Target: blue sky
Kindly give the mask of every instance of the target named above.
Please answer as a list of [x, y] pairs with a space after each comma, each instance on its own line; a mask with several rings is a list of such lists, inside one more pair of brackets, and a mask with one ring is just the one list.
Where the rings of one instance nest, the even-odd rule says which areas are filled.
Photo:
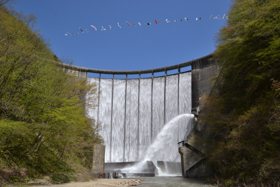
[[[226, 24], [226, 19], [214, 20], [215, 16], [227, 14], [231, 4], [231, 0], [150, 0], [53, 0], [19, 0], [14, 6], [17, 11], [21, 10], [26, 14], [34, 13], [38, 19], [35, 28], [40, 29], [43, 36], [49, 39], [52, 51], [60, 58], [67, 58], [73, 60], [74, 65], [98, 69], [121, 70], [129, 70], [148, 69], [168, 66], [185, 62], [207, 55], [214, 51], [216, 46], [215, 37], [221, 27]], [[65, 37], [66, 32], [72, 33], [80, 33], [79, 35]], [[89, 33], [81, 33], [79, 28], [80, 26], [83, 30], [88, 29]], [[137, 25], [136, 27], [132, 24], [140, 22], [141, 26]], [[98, 30], [96, 31], [89, 25], [94, 25]], [[164, 19], [168, 19], [171, 23], [166, 23]], [[100, 31], [103, 25], [106, 31]], [[188, 21], [180, 21], [186, 17]], [[121, 30], [117, 25], [117, 21], [121, 26]], [[155, 25], [155, 18], [159, 22]], [[148, 26], [145, 26], [146, 23], [152, 23]], [[127, 20], [131, 25], [130, 27], [126, 22]], [[199, 17], [203, 19], [195, 21]], [[173, 22], [176, 18], [179, 22]], [[111, 24], [112, 29], [108, 28]], [[211, 19], [208, 18], [212, 15]]]

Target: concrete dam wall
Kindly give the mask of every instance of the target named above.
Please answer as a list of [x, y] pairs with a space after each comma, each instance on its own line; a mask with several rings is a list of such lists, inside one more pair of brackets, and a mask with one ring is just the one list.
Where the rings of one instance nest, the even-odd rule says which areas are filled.
[[[191, 113], [191, 73], [187, 72], [180, 74], [154, 78], [119, 80], [121, 79], [111, 79], [87, 78], [92, 82], [96, 83], [96, 85], [100, 85], [100, 102], [98, 107], [94, 109], [88, 108], [88, 115], [96, 119], [101, 126], [100, 134], [104, 138], [104, 142], [106, 146], [105, 157], [105, 162], [132, 162], [142, 160], [146, 151], [163, 127], [170, 120], [180, 114]], [[177, 151], [177, 142], [184, 138], [184, 131], [186, 122], [184, 122], [175, 129], [174, 136], [178, 137], [174, 141], [174, 150], [170, 150], [169, 155], [161, 160], [168, 161], [179, 161], [179, 155]]]
[[[103, 137], [106, 148], [105, 155], [105, 162], [133, 162], [142, 160], [148, 148], [156, 138], [159, 133], [163, 128], [165, 124], [180, 114], [190, 114], [192, 110], [199, 111], [199, 99], [202, 94], [209, 93], [212, 85], [209, 79], [217, 74], [218, 70], [218, 66], [209, 66], [217, 63], [211, 59], [213, 56], [209, 55], [198, 59], [172, 66], [148, 70], [128, 71], [114, 71], [93, 69], [74, 66], [64, 66], [68, 71], [74, 74], [85, 78], [88, 72], [100, 74], [98, 78], [87, 77], [89, 81], [96, 84], [99, 92], [98, 106], [95, 108], [86, 108], [87, 112], [90, 117], [94, 118], [101, 128], [99, 133]], [[158, 161], [179, 162], [180, 158], [178, 151], [177, 142], [183, 141], [188, 122], [185, 120], [179, 120], [172, 130], [172, 145], [165, 147], [167, 153], [160, 153], [162, 156], [158, 158]], [[114, 78], [108, 79], [100, 78], [102, 74], [112, 74]], [[126, 79], [114, 79], [115, 74], [121, 74], [126, 75]], [[139, 74], [139, 79], [128, 79], [128, 74]], [[182, 67], [191, 66], [191, 71], [185, 72], [181, 72]], [[157, 72], [164, 72], [165, 76], [157, 77], [153, 75]], [[177, 74], [169, 75], [167, 70], [178, 70]], [[150, 78], [140, 78], [143, 73], [152, 75]]]

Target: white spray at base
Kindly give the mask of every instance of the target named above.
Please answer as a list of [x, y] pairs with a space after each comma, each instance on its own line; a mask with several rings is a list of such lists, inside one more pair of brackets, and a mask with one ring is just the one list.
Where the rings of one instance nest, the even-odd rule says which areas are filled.
[[164, 174], [157, 165], [157, 161], [177, 161], [180, 156], [179, 152], [176, 157], [172, 158], [172, 160], [165, 160], [165, 158], [170, 158], [170, 153], [175, 151], [178, 152], [178, 146], [177, 145], [178, 141], [178, 137], [181, 137], [180, 141], [187, 138], [194, 126], [194, 114], [183, 114], [177, 116], [167, 123], [160, 132], [157, 136], [153, 142], [148, 148], [145, 155], [143, 160], [133, 166], [121, 169], [122, 173], [141, 173], [141, 172], [145, 166], [147, 161], [152, 161], [156, 167], [158, 172], [158, 176], [167, 175], [168, 171]]

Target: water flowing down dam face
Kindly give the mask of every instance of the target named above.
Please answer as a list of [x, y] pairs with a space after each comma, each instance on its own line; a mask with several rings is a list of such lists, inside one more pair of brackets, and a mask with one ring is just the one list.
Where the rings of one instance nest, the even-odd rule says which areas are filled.
[[[105, 154], [105, 162], [132, 162], [144, 160], [148, 149], [155, 141], [157, 137], [167, 123], [176, 117], [182, 114], [189, 114], [191, 111], [191, 72], [183, 73], [164, 77], [133, 79], [102, 79], [88, 77], [89, 82], [97, 84], [97, 90], [100, 90], [100, 96], [97, 104], [100, 105], [94, 108], [88, 107], [86, 108], [88, 116], [93, 118], [101, 125], [99, 133], [103, 138], [106, 147]], [[171, 125], [168, 129], [169, 133], [164, 135], [167, 138], [160, 140], [168, 142], [168, 145], [162, 142], [163, 148], [157, 153], [156, 160], [164, 161], [179, 162], [180, 158], [178, 151], [177, 143], [183, 139], [188, 127], [189, 118], [185, 116], [173, 121]]]

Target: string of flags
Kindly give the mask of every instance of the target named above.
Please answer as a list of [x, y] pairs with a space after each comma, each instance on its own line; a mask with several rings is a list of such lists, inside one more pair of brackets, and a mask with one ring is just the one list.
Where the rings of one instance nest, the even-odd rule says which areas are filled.
[[[223, 17], [220, 15], [218, 15], [214, 17], [213, 18], [215, 20], [228, 19], [228, 15], [227, 17], [224, 13]], [[74, 35], [78, 35], [80, 34], [79, 32], [75, 33], [71, 33], [67, 32], [63, 35], [68, 36]], [[189, 20], [186, 16], [185, 18], [178, 20], [174, 20], [174, 22], [184, 21], [188, 21]], [[90, 27], [92, 27], [95, 31], [99, 31], [98, 30], [94, 25], [90, 25]], [[161, 23], [160, 24], [163, 22], [160, 20], [157, 21], [155, 18], [155, 24]], [[101, 31], [106, 31], [106, 28], [103, 26], [101, 26]], [[127, 20], [126, 23], [130, 28], [133, 25], [131, 24], [130, 24]], [[196, 19], [194, 20], [198, 21], [202, 19], [201, 17], [194, 18]], [[85, 33], [83, 29], [80, 26], [79, 29], [82, 32], [80, 33]], [[169, 23], [172, 22], [167, 19], [165, 19], [166, 24], [167, 23]], [[119, 22], [117, 22], [117, 26], [121, 29], [121, 26]], [[145, 23], [146, 26], [148, 26], [152, 24], [153, 23]], [[138, 25], [135, 23], [132, 24], [136, 27]], [[109, 29], [111, 29], [113, 28], [110, 24], [109, 27]], [[209, 18], [209, 20], [212, 19], [212, 14]], [[86, 32], [89, 33], [89, 30], [85, 29]], [[139, 21], [138, 24], [140, 26], [142, 25]]]

